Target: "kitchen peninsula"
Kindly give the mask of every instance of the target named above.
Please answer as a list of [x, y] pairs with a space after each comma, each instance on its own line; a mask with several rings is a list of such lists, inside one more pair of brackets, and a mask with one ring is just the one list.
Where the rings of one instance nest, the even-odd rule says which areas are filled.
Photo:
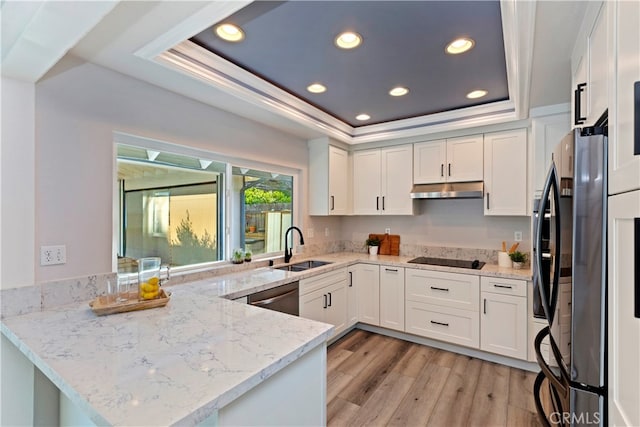
[[[211, 280], [166, 288], [172, 293], [171, 302], [164, 308], [99, 317], [92, 312], [86, 303], [59, 307], [2, 320], [2, 333], [61, 390], [61, 400], [74, 412], [79, 412], [98, 425], [196, 425], [200, 423], [227, 425], [260, 419], [263, 425], [268, 418], [277, 424], [324, 424], [326, 409], [326, 340], [332, 329], [330, 325], [298, 318], [220, 298], [220, 288]], [[285, 280], [288, 273], [268, 270], [270, 281]], [[61, 425], [66, 416], [61, 409]], [[292, 406], [300, 410], [288, 411]]]

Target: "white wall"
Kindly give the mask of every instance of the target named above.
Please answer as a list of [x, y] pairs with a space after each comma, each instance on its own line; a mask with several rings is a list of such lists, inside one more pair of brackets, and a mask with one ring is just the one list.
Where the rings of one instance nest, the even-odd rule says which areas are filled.
[[1, 100], [0, 185], [1, 204], [0, 213], [0, 288], [6, 289], [30, 285], [34, 283], [34, 265], [36, 261], [34, 248], [35, 220], [35, 178], [34, 174], [35, 160], [35, 138], [34, 131], [35, 109], [35, 87], [33, 83], [25, 83], [3, 77], [1, 81]]
[[234, 156], [301, 169], [306, 180], [307, 158], [307, 143], [301, 139], [140, 81], [72, 57], [66, 57], [36, 85], [36, 196], [37, 218], [36, 246], [62, 244], [67, 245], [67, 264], [58, 266], [36, 267], [36, 281], [43, 281], [111, 271], [112, 236], [113, 130]]
[[391, 228], [391, 234], [399, 234], [401, 244], [413, 244], [417, 245], [500, 250], [502, 240], [513, 243], [514, 231], [522, 231], [524, 237], [519, 247], [524, 251], [530, 251], [530, 217], [503, 217], [483, 216], [483, 199], [442, 199], [440, 200], [419, 200], [415, 202], [418, 214], [413, 216], [362, 216], [346, 217], [342, 224], [342, 233], [345, 239], [363, 242], [369, 233], [384, 233], [385, 228]]

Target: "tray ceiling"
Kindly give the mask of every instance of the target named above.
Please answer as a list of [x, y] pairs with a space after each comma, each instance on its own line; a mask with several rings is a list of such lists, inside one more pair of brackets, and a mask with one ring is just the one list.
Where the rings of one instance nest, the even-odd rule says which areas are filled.
[[[425, 1], [347, 1], [333, 2], [313, 1], [261, 2], [252, 3], [192, 37], [191, 41], [353, 127], [382, 123], [507, 100], [509, 96], [500, 3], [496, 1]], [[233, 43], [218, 38], [213, 31], [220, 23], [232, 23], [242, 28], [246, 37], [241, 42]], [[345, 50], [337, 48], [333, 40], [342, 31], [354, 31], [361, 35], [363, 43], [355, 49]], [[446, 45], [459, 37], [469, 37], [476, 43], [470, 51], [456, 55], [446, 54]], [[318, 81], [328, 88], [324, 93], [314, 94], [307, 91], [307, 86]], [[409, 88], [408, 95], [394, 97], [389, 95], [389, 90], [398, 86]], [[479, 88], [489, 93], [480, 99], [467, 99], [466, 94]], [[355, 120], [358, 114], [369, 114], [370, 120]]]

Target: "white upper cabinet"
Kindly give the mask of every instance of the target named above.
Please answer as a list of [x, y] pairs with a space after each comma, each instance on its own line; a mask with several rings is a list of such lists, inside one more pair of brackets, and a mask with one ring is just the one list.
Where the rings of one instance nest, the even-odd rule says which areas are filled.
[[617, 55], [615, 59], [616, 82], [612, 97], [609, 120], [609, 194], [617, 194], [636, 189], [640, 189], [640, 128], [640, 123], [635, 123], [636, 130], [634, 134], [634, 115], [640, 115], [640, 105], [638, 105], [640, 97], [640, 1], [619, 1], [609, 5], [615, 18], [615, 38], [617, 42]]
[[446, 140], [436, 140], [434, 141], [424, 142], [414, 144], [414, 172], [413, 181], [417, 184], [445, 182], [445, 176], [444, 169], [446, 162]]
[[469, 136], [425, 142], [414, 144], [414, 184], [420, 184], [451, 182], [479, 181], [483, 179], [483, 135], [472, 135]]
[[568, 134], [571, 128], [571, 119], [569, 114], [556, 114], [532, 119], [533, 159], [533, 198], [540, 198], [542, 193], [546, 176], [550, 167], [554, 150], [564, 136]]
[[608, 15], [614, 2], [591, 3], [586, 13], [586, 17], [577, 40], [572, 60], [573, 104], [573, 126], [591, 126], [599, 119], [609, 106], [609, 60], [611, 52], [609, 48], [609, 19]]
[[413, 202], [410, 196], [412, 184], [412, 168], [413, 154], [411, 145], [402, 145], [382, 149], [358, 151], [353, 154], [353, 213], [361, 215], [413, 215]]
[[353, 213], [365, 215], [380, 214], [381, 174], [380, 155], [380, 150], [366, 150], [353, 153]]
[[330, 145], [327, 137], [309, 141], [309, 215], [345, 215], [349, 213], [349, 155], [346, 150]]
[[500, 215], [523, 216], [528, 215], [527, 206], [528, 197], [527, 186], [527, 129], [518, 129], [514, 130], [484, 134], [484, 141], [485, 198], [484, 211], [485, 215]]

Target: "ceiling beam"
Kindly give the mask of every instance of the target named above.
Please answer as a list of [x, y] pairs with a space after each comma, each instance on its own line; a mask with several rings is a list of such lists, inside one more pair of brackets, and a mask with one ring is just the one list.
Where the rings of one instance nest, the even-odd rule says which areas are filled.
[[86, 2], [74, 1], [44, 1], [34, 2], [11, 0], [2, 1], [0, 12], [2, 32], [2, 47], [1, 71], [3, 76], [29, 82], [36, 82], [91, 30], [95, 25], [115, 7], [119, 0], [90, 1]]

